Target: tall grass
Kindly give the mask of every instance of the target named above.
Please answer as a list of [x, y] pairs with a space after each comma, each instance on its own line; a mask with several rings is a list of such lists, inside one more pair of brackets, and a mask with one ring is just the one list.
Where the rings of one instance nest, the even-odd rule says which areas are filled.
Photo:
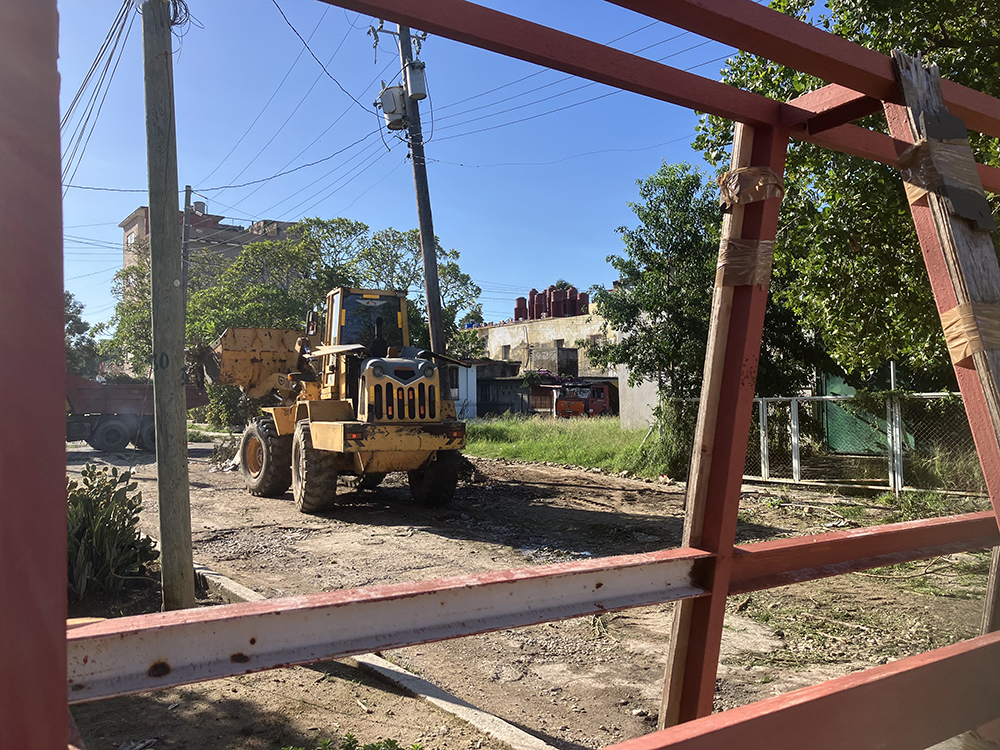
[[475, 420], [467, 425], [467, 453], [480, 457], [552, 463], [603, 469], [608, 472], [628, 471], [639, 476], [654, 477], [665, 472], [665, 466], [657, 450], [659, 443], [654, 435], [642, 446], [647, 430], [629, 431], [622, 430], [617, 417], [604, 417], [565, 419], [507, 414], [501, 417]]

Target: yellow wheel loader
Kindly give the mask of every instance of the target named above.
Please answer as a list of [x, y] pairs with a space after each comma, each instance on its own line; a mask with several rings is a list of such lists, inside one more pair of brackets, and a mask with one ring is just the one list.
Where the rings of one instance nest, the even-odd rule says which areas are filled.
[[308, 514], [322, 511], [336, 504], [338, 485], [348, 489], [372, 489], [390, 472], [407, 471], [412, 498], [424, 506], [442, 506], [452, 501], [457, 481], [460, 449], [465, 445], [465, 424], [458, 421], [447, 378], [436, 361], [461, 362], [409, 346], [405, 292], [338, 288], [328, 293], [324, 333], [319, 337], [319, 314], [310, 313], [305, 332], [284, 329], [230, 328], [214, 343], [204, 371], [209, 382], [238, 385], [252, 399], [273, 394], [279, 403], [263, 410], [267, 414], [251, 421], [242, 436], [239, 448], [240, 470], [251, 495], [282, 497], [291, 485], [297, 509]]

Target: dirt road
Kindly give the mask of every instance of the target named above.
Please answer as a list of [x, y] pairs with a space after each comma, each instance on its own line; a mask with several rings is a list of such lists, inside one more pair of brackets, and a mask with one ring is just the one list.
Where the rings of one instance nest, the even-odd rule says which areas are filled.
[[[649, 551], [677, 546], [681, 535], [683, 488], [552, 466], [512, 464], [473, 459], [477, 472], [461, 485], [449, 509], [426, 509], [413, 506], [403, 479], [391, 475], [376, 491], [343, 495], [343, 505], [316, 517], [296, 513], [290, 498], [268, 499], [248, 496], [237, 473], [213, 470], [207, 445], [191, 447], [192, 522], [195, 559], [268, 597], [275, 597], [503, 569], [546, 562]], [[502, 718], [558, 748], [597, 748], [654, 730], [670, 624], [670, 606], [656, 606], [396, 650], [383, 655], [465, 701]], [[981, 609], [979, 559], [968, 556], [969, 573], [937, 591], [922, 591], [879, 578], [855, 575], [736, 598], [728, 618], [717, 700], [719, 709], [735, 706], [975, 634]], [[491, 739], [356, 670], [349, 661], [271, 672], [83, 707], [75, 712], [91, 748], [116, 747], [134, 735], [136, 712], [147, 718], [158, 747], [204, 747], [207, 735], [218, 748], [300, 746], [350, 731], [366, 742], [382, 736], [435, 749], [495, 747]], [[829, 527], [840, 501], [813, 497], [806, 503], [768, 492], [749, 492], [744, 499], [739, 535], [742, 541], [801, 534]], [[135, 469], [144, 498], [143, 528], [157, 537], [155, 467], [146, 455], [109, 457], [120, 466], [138, 458]], [[68, 456], [71, 473], [96, 456], [85, 447], [71, 446]]]

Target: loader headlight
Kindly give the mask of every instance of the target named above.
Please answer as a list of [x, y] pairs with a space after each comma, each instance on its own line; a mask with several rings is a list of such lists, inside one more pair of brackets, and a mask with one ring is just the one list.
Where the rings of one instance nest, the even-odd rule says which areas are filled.
[[371, 369], [372, 375], [377, 378], [383, 377], [384, 372], [384, 368], [380, 365], [374, 365]]
[[424, 365], [423, 366], [421, 372], [423, 376], [428, 378], [432, 377], [435, 369], [435, 365], [429, 363]]

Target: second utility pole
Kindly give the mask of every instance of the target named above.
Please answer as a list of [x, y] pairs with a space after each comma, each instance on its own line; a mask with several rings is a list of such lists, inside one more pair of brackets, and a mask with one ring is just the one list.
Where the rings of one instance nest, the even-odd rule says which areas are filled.
[[[418, 102], [409, 97], [409, 92], [404, 84], [404, 104], [408, 126], [410, 151], [413, 168], [425, 281], [426, 298], [431, 352], [445, 354], [445, 345], [436, 256], [436, 250], [426, 170], [426, 165]], [[405, 85], [407, 79], [406, 71], [413, 61], [409, 26], [398, 25], [398, 31], [401, 63]]]

